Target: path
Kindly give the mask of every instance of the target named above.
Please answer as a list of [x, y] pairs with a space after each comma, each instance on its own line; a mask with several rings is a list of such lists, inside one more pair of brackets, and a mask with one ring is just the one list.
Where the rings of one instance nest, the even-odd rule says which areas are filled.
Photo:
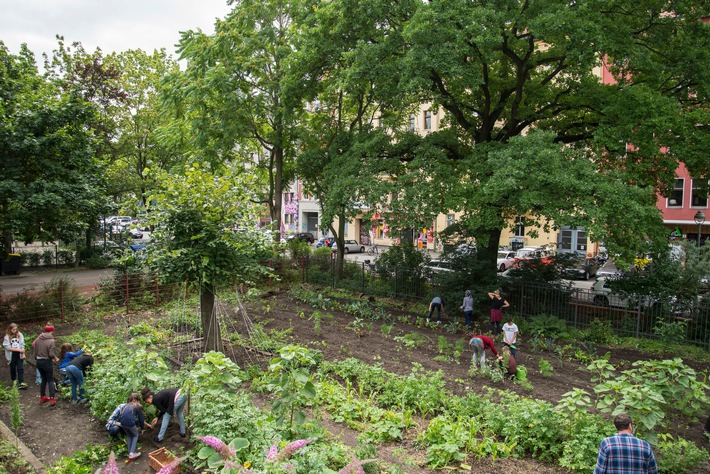
[[37, 291], [41, 289], [44, 284], [59, 276], [66, 276], [70, 278], [79, 289], [94, 289], [102, 277], [111, 275], [114, 269], [107, 269], [91, 270], [82, 268], [76, 269], [72, 268], [48, 271], [38, 270], [24, 270], [18, 275], [6, 275], [0, 276], [0, 295], [6, 296], [20, 293], [24, 291]]

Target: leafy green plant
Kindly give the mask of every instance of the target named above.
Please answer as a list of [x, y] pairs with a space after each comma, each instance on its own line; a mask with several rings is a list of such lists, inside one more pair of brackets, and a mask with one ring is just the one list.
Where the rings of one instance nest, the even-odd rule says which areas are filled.
[[684, 320], [677, 320], [669, 322], [660, 317], [659, 316], [653, 328], [653, 333], [666, 344], [682, 344], [686, 339], [688, 321]]
[[605, 320], [595, 319], [591, 321], [588, 329], [584, 333], [583, 339], [592, 342], [600, 344], [607, 344], [613, 342], [617, 339], [612, 329], [610, 320]]
[[395, 336], [394, 340], [401, 343], [409, 349], [413, 349], [418, 347], [422, 345], [426, 340], [424, 336], [417, 332], [413, 332], [400, 336]]
[[637, 361], [633, 365], [634, 369], [626, 370], [614, 378], [604, 379], [593, 388], [597, 394], [596, 407], [603, 412], [610, 413], [614, 416], [622, 411], [630, 414], [638, 426], [638, 432], [644, 435], [651, 443], [656, 441], [655, 427], [672, 412], [688, 418], [704, 414], [710, 402], [707, 392], [710, 388], [704, 380], [700, 380], [695, 370], [685, 365], [679, 357], [672, 360]]
[[549, 377], [553, 374], [554, 368], [546, 359], [542, 358], [539, 361], [539, 370], [541, 374], [545, 377]]
[[91, 474], [93, 470], [104, 464], [110, 453], [110, 447], [102, 445], [88, 445], [85, 450], [76, 452], [70, 457], [62, 457], [47, 470], [51, 474]]
[[660, 472], [672, 474], [681, 474], [697, 470], [699, 466], [705, 465], [710, 461], [710, 457], [706, 450], [698, 448], [695, 444], [682, 438], [676, 439], [671, 434], [659, 434], [659, 440], [657, 449], [658, 465]]
[[380, 327], [381, 332], [385, 338], [389, 338], [394, 327], [394, 324], [381, 323], [383, 324]]
[[279, 357], [273, 358], [269, 364], [269, 371], [272, 377], [272, 381], [267, 387], [277, 398], [272, 405], [272, 414], [277, 426], [285, 426], [289, 437], [295, 436], [298, 431], [299, 426], [305, 422], [306, 417], [302, 409], [313, 401], [316, 395], [316, 389], [312, 381], [309, 368], [317, 365], [317, 359], [311, 351], [299, 346], [289, 345], [279, 350]]
[[11, 419], [11, 425], [16, 437], [22, 424], [22, 411], [20, 403], [19, 391], [18, 382], [14, 381], [12, 386], [9, 391], [10, 395]]

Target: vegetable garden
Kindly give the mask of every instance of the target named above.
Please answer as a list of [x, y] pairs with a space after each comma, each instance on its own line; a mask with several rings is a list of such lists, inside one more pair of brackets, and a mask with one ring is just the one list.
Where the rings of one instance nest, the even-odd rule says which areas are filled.
[[[119, 460], [125, 458], [125, 442], [111, 442], [102, 427], [109, 413], [131, 393], [147, 385], [158, 389], [178, 385], [190, 394], [188, 413], [189, 441], [169, 430], [165, 446], [182, 462], [183, 472], [396, 472], [419, 473], [444, 468], [466, 472], [590, 472], [600, 440], [614, 432], [610, 417], [621, 410], [630, 413], [639, 426], [637, 434], [653, 443], [662, 472], [704, 472], [710, 467], [702, 427], [709, 408], [707, 377], [710, 357], [701, 349], [614, 336], [605, 323], [597, 322], [585, 331], [574, 331], [552, 315], [516, 321], [521, 330], [518, 363], [527, 375], [511, 382], [494, 367], [477, 374], [470, 373], [466, 333], [451, 319], [439, 326], [427, 322], [425, 305], [364, 298], [347, 292], [297, 286], [268, 292], [224, 293], [218, 298], [225, 351], [202, 354], [190, 347], [199, 334], [198, 300], [179, 301], [159, 309], [130, 314], [101, 312], [57, 329], [57, 340], [88, 344], [98, 360], [87, 382], [91, 407], [73, 407], [61, 401], [52, 412], [37, 404], [35, 387], [19, 395], [24, 419], [18, 435], [54, 473], [89, 473], [106, 463], [112, 450]], [[78, 444], [62, 435], [50, 443], [46, 439], [46, 425], [65, 427]], [[118, 466], [119, 473], [148, 472], [147, 460]], [[148, 431], [140, 440], [144, 454], [158, 448]], [[7, 401], [0, 409], [2, 420], [10, 427], [13, 403]]]

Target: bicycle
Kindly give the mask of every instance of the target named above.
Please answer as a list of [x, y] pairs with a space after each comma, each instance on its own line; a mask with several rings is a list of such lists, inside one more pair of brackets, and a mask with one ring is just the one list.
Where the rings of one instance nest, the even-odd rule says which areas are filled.
[[372, 255], [379, 254], [379, 251], [377, 245], [371, 245], [371, 246], [367, 248], [367, 253], [368, 255]]

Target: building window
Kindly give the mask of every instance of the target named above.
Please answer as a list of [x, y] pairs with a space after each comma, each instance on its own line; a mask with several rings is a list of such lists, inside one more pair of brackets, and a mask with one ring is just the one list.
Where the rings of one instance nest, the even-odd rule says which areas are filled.
[[703, 186], [705, 184], [692, 179], [691, 205], [693, 207], [701, 207], [705, 208], [708, 204], [708, 195], [707, 188]]
[[517, 237], [525, 237], [524, 216], [516, 216], [515, 219], [514, 236]]
[[432, 111], [428, 110], [424, 112], [424, 129], [429, 130], [431, 130], [432, 126]]
[[587, 247], [587, 232], [582, 228], [577, 229], [576, 248], [577, 253], [586, 253]]
[[684, 179], [675, 179], [674, 187], [667, 201], [667, 207], [683, 207], [683, 197]]
[[455, 214], [447, 214], [446, 221], [446, 226], [448, 227], [454, 224], [455, 222]]

